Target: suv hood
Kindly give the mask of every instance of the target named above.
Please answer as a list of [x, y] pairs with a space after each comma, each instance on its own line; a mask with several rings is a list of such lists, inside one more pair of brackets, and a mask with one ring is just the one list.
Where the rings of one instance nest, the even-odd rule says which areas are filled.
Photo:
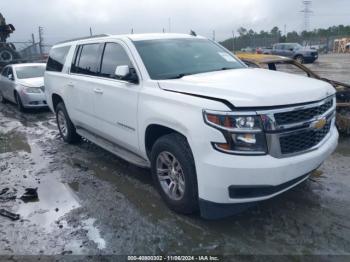
[[248, 68], [244, 69], [238, 69], [212, 72], [186, 76], [180, 79], [164, 80], [159, 80], [159, 87], [165, 90], [179, 92], [216, 98], [227, 100], [236, 107], [262, 107], [286, 105], [317, 101], [329, 96], [335, 93], [335, 89], [329, 84], [325, 82], [302, 76], [262, 69], [255, 69]]
[[30, 87], [39, 87], [44, 86], [44, 78], [42, 77], [37, 77], [35, 78], [18, 79], [17, 78], [17, 83], [18, 83], [25, 86]]

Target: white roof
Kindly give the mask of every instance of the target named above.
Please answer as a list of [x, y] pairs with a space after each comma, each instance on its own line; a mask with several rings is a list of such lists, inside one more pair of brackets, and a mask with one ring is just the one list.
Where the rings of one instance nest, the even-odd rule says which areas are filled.
[[168, 39], [187, 38], [204, 38], [200, 36], [194, 36], [187, 34], [168, 33], [150, 33], [148, 34], [133, 34], [125, 35], [129, 38], [134, 41], [147, 40], [164, 39]]
[[191, 38], [195, 39], [196, 38], [205, 39], [204, 37], [200, 36], [193, 36], [189, 34], [167, 33], [146, 33], [144, 34], [135, 34], [113, 35], [108, 35], [99, 37], [99, 36], [94, 37], [90, 37], [78, 39], [74, 39], [58, 43], [54, 46], [65, 46], [65, 45], [74, 43], [79, 42], [89, 42], [94, 40], [99, 41], [99, 40], [118, 39], [123, 39], [127, 38], [133, 41], [149, 40], [164, 39], [176, 39], [187, 38]]
[[20, 63], [16, 64], [12, 64], [11, 66], [15, 67], [19, 67], [34, 66], [46, 66], [46, 63]]

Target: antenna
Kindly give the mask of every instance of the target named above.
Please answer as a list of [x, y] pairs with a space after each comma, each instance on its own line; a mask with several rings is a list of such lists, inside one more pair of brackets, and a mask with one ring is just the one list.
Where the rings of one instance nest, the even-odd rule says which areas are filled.
[[309, 31], [310, 30], [310, 26], [311, 14], [314, 12], [311, 10], [312, 4], [312, 0], [303, 0], [302, 3], [304, 5], [304, 9], [300, 11], [300, 12], [304, 14], [304, 29], [305, 31]]

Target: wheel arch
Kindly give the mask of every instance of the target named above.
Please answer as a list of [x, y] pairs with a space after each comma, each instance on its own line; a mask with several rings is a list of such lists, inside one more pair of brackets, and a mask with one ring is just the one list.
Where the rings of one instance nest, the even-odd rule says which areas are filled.
[[51, 97], [52, 99], [52, 105], [55, 112], [56, 112], [56, 108], [59, 103], [62, 102], [64, 103], [63, 98], [59, 95], [55, 93], [53, 93]]
[[152, 123], [147, 126], [145, 130], [144, 141], [145, 150], [148, 157], [149, 158], [153, 146], [156, 141], [161, 137], [172, 133], [176, 133], [182, 135], [189, 143], [187, 136], [186, 136], [184, 131], [167, 125], [162, 124]]

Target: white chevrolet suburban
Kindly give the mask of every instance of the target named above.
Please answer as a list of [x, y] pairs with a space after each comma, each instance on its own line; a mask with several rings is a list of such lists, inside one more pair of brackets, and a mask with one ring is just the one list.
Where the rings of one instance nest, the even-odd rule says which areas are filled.
[[200, 210], [201, 215], [206, 218], [217, 218], [233, 214], [259, 201], [271, 198], [306, 180], [311, 172], [320, 166], [337, 146], [338, 134], [335, 124], [335, 89], [328, 83], [300, 76], [261, 69], [249, 69], [231, 53], [220, 45], [203, 37], [181, 34], [134, 34], [115, 36], [106, 35], [73, 40], [55, 45], [51, 50], [45, 74], [45, 90], [49, 107], [56, 115], [59, 132], [65, 142], [74, 143], [82, 136], [118, 156], [138, 166], [150, 167], [157, 188], [168, 206], [177, 212], [190, 213]]

